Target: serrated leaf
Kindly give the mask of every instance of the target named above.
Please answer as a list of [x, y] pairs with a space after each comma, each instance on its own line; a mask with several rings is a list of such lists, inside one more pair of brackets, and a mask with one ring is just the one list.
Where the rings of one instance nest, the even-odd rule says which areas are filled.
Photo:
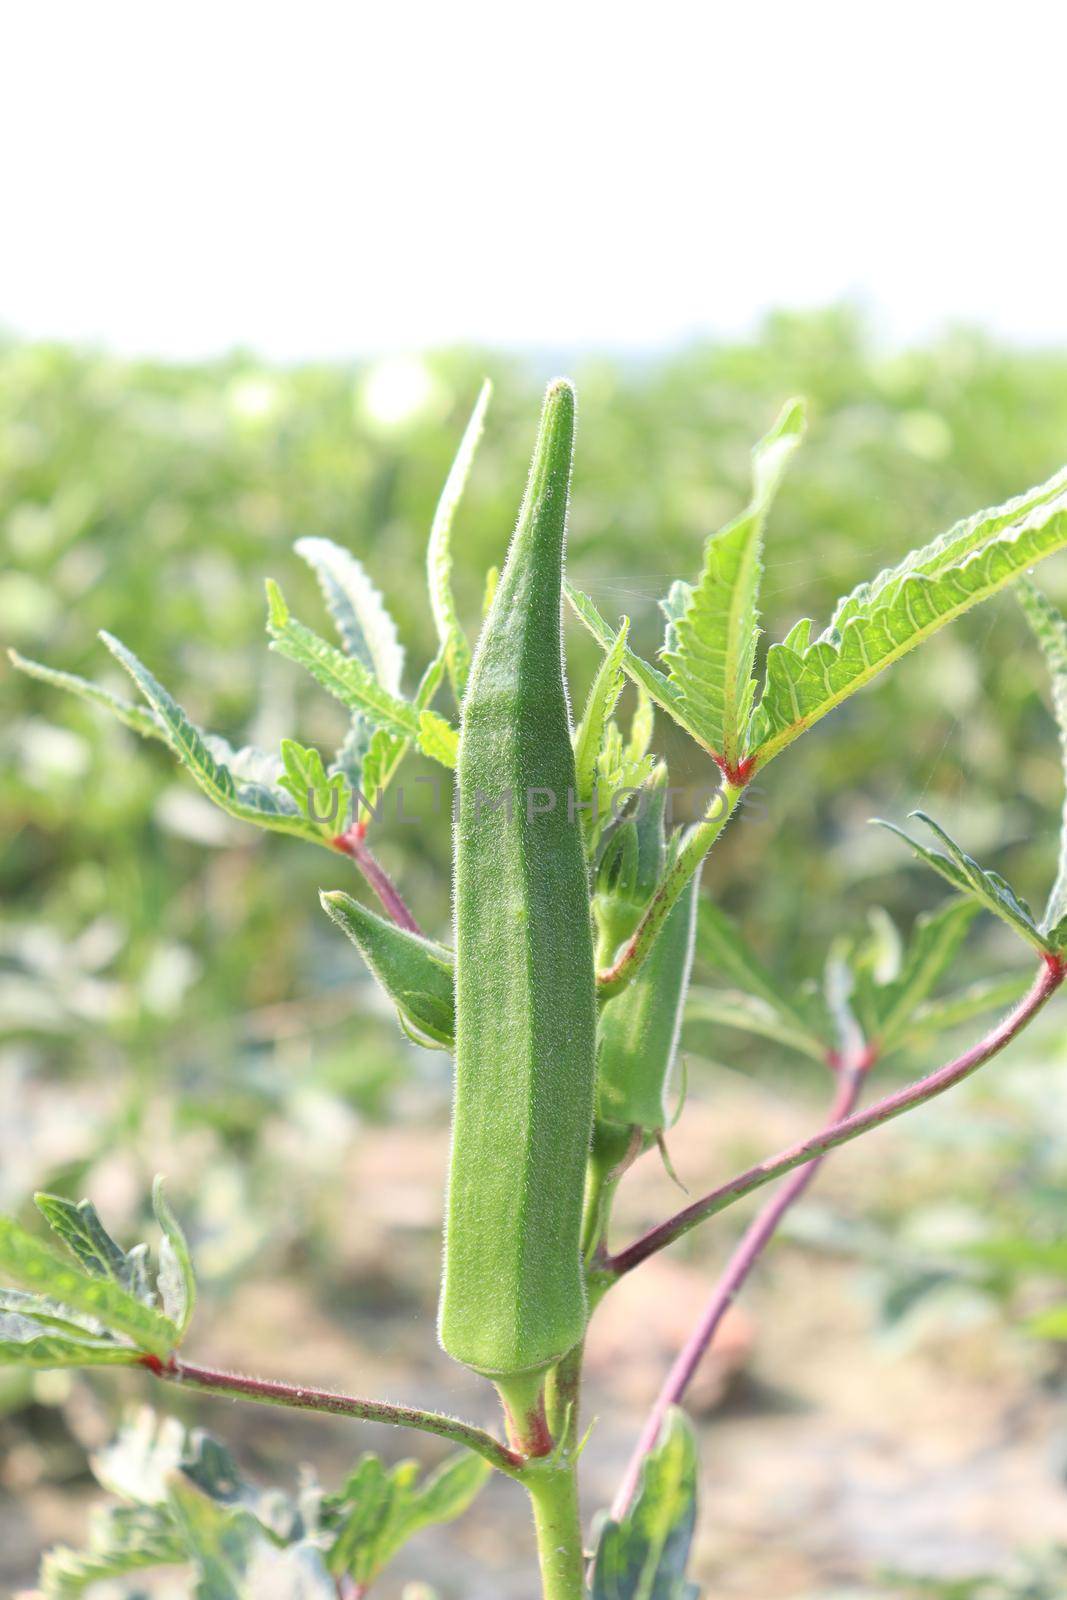
[[664, 1421], [658, 1444], [646, 1458], [633, 1504], [622, 1522], [605, 1521], [597, 1547], [591, 1583], [592, 1600], [696, 1600], [699, 1590], [684, 1577], [696, 1520], [697, 1454], [693, 1430], [681, 1411], [672, 1407]]
[[[1033, 584], [1023, 578], [1017, 589], [1017, 595], [1044, 655], [1051, 682], [1053, 706], [1058, 729], [1065, 780], [1065, 793], [1060, 832], [1058, 870], [1040, 926], [1042, 933], [1059, 933], [1067, 918], [1067, 620]], [[1064, 944], [1063, 938], [1056, 938], [1057, 946]]]
[[279, 780], [280, 785], [294, 800], [300, 811], [325, 839], [332, 839], [344, 831], [349, 803], [348, 788], [344, 774], [337, 772], [327, 773], [318, 750], [306, 747], [291, 739], [283, 739], [281, 745], [284, 774]]
[[458, 731], [441, 716], [432, 710], [425, 709], [418, 712], [418, 743], [420, 751], [427, 756], [450, 769], [455, 769], [458, 747]]
[[405, 1543], [424, 1527], [453, 1521], [468, 1508], [484, 1484], [492, 1468], [481, 1458], [466, 1451], [451, 1457], [420, 1483], [418, 1463], [406, 1460], [387, 1470], [376, 1456], [363, 1456], [339, 1495], [324, 1501], [323, 1522], [335, 1535], [326, 1557], [334, 1575], [348, 1575], [360, 1584], [370, 1584]]
[[899, 975], [877, 993], [875, 1025], [876, 1041], [883, 1055], [894, 1048], [905, 1031], [917, 1008], [929, 995], [951, 966], [978, 910], [976, 902], [968, 900], [951, 900], [933, 911], [918, 916], [907, 946]]
[[47, 1369], [137, 1363], [138, 1351], [105, 1338], [94, 1338], [87, 1334], [75, 1336], [58, 1331], [47, 1322], [41, 1323], [34, 1319], [11, 1312], [0, 1312], [0, 1364]]
[[1067, 544], [1067, 471], [1062, 471], [1046, 483], [997, 508], [978, 513], [848, 595], [838, 604], [829, 627], [809, 644], [807, 623], [796, 624], [787, 643], [770, 646], [762, 695], [752, 719], [748, 751], [761, 768], [810, 726], [943, 626], [1012, 581], [1033, 564]]
[[[691, 724], [681, 692], [665, 675], [625, 646], [620, 657], [623, 670], [644, 691], [651, 701], [664, 710], [699, 743], [709, 748], [700, 732]], [[565, 595], [575, 614], [606, 652], [612, 650], [619, 636], [605, 620], [590, 597], [576, 588], [565, 577], [563, 585]]]
[[294, 800], [280, 788], [259, 782], [240, 781], [224, 760], [211, 753], [221, 745], [193, 724], [181, 707], [130, 650], [104, 631], [99, 637], [135, 681], [160, 723], [164, 740], [201, 789], [222, 810], [239, 820], [251, 822], [268, 829], [323, 843], [322, 835], [300, 814]]
[[674, 586], [667, 600], [668, 632], [662, 657], [668, 664], [670, 681], [679, 689], [689, 722], [700, 731], [704, 745], [721, 756], [728, 769], [735, 769], [742, 755], [756, 684], [752, 673], [759, 630], [757, 598], [763, 568], [762, 545], [766, 519], [790, 457], [802, 439], [805, 423], [803, 402], [795, 400], [788, 403], [769, 432], [753, 451], [753, 494], [746, 511], [705, 543], [703, 571], [695, 586]]
[[323, 908], [359, 951], [371, 973], [398, 1012], [399, 1018], [414, 1034], [419, 1042], [451, 1050], [454, 1040], [454, 977], [452, 953], [441, 945], [402, 928], [375, 913], [341, 890], [321, 893], [320, 897]]
[[107, 1338], [107, 1331], [98, 1319], [79, 1313], [70, 1307], [41, 1295], [4, 1287], [0, 1289], [0, 1312], [7, 1312], [31, 1319], [42, 1328], [76, 1338]]
[[139, 1298], [145, 1275], [130, 1259], [105, 1229], [92, 1202], [84, 1199], [76, 1203], [57, 1195], [40, 1192], [34, 1195], [35, 1204], [53, 1231], [69, 1249], [85, 1270], [93, 1274], [108, 1278]]
[[164, 1314], [177, 1326], [180, 1338], [185, 1332], [191, 1319], [196, 1301], [196, 1282], [189, 1248], [184, 1232], [165, 1195], [162, 1175], [155, 1175], [152, 1192], [153, 1213], [163, 1236], [159, 1254], [160, 1262], [157, 1285]]
[[1053, 953], [1053, 945], [1038, 928], [1026, 903], [1017, 897], [1009, 884], [998, 874], [983, 868], [963, 851], [937, 823], [923, 812], [916, 810], [909, 815], [921, 821], [944, 846], [944, 853], [922, 846], [895, 824], [879, 819], [874, 820], [905, 841], [917, 856], [962, 894], [971, 898], [1006, 924], [1043, 954]]
[[391, 694], [400, 695], [405, 652], [399, 642], [396, 626], [386, 607], [380, 593], [357, 558], [348, 550], [323, 537], [305, 537], [296, 541], [293, 548], [312, 568], [316, 575], [328, 610], [336, 626], [346, 654], [355, 659]]
[[204, 1494], [184, 1476], [176, 1474], [169, 1485], [168, 1503], [176, 1531], [185, 1549], [186, 1558], [194, 1564], [197, 1580], [193, 1593], [197, 1600], [246, 1600], [248, 1592], [243, 1580], [256, 1548], [264, 1537], [253, 1515], [242, 1509], [227, 1510]]
[[27, 675], [52, 686], [60, 688], [90, 703], [107, 710], [126, 726], [142, 737], [166, 741], [164, 730], [152, 712], [125, 700], [98, 685], [77, 675], [55, 669], [21, 656], [15, 649], [8, 649], [9, 660], [17, 669]]
[[60, 1546], [44, 1556], [40, 1574], [40, 1587], [44, 1600], [76, 1600], [95, 1584], [159, 1566], [181, 1563], [186, 1559], [185, 1547], [167, 1516], [160, 1509], [147, 1506], [123, 1506], [96, 1513], [91, 1521], [88, 1548], [83, 1552]]
[[753, 951], [735, 921], [717, 905], [705, 897], [699, 901], [696, 950], [698, 958], [729, 978], [735, 986], [760, 999], [777, 1015], [793, 1037], [806, 1039], [807, 1053], [825, 1059], [826, 1044]]
[[[614, 643], [603, 658], [591, 687], [581, 721], [574, 735], [576, 790], [579, 801], [584, 805], [592, 801], [595, 789], [599, 761], [604, 745], [607, 728], [619, 700], [625, 681], [622, 665], [630, 619], [623, 617]], [[582, 812], [582, 821], [588, 835], [592, 830], [592, 812]]]
[[765, 1000], [743, 991], [698, 987], [691, 990], [687, 999], [685, 1016], [687, 1021], [712, 1023], [770, 1039], [820, 1062], [825, 1062], [826, 1050], [807, 1033], [791, 1025], [788, 1019]]
[[427, 552], [427, 566], [431, 606], [438, 636], [457, 703], [462, 703], [471, 659], [471, 650], [458, 616], [451, 584], [452, 565], [451, 534], [454, 517], [468, 479], [484, 426], [485, 417], [492, 391], [492, 384], [486, 379], [480, 391], [434, 513]]
[[168, 1356], [175, 1347], [178, 1331], [174, 1323], [108, 1278], [89, 1274], [72, 1265], [28, 1233], [10, 1218], [0, 1217], [0, 1269], [30, 1290], [98, 1319], [106, 1328], [131, 1340], [140, 1350], [162, 1357]]

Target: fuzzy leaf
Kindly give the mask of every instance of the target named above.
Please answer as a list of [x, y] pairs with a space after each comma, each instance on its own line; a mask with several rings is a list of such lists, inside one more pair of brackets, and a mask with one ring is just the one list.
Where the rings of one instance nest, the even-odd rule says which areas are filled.
[[635, 1500], [622, 1522], [605, 1521], [597, 1547], [592, 1578], [592, 1600], [697, 1600], [699, 1590], [684, 1577], [696, 1519], [697, 1451], [691, 1426], [681, 1411], [673, 1407], [665, 1419], [658, 1444], [645, 1460]]
[[92, 1202], [86, 1199], [76, 1203], [60, 1196], [39, 1192], [34, 1197], [35, 1204], [51, 1228], [73, 1254], [85, 1271], [95, 1275], [108, 1278], [141, 1299], [147, 1282], [143, 1263], [143, 1250], [136, 1256], [126, 1254], [106, 1231]]
[[444, 947], [395, 925], [340, 890], [320, 894], [323, 909], [359, 950], [373, 976], [398, 1011], [400, 1019], [419, 1041], [450, 1049], [455, 1041], [453, 955]]
[[756, 686], [752, 673], [759, 630], [757, 598], [763, 568], [762, 547], [766, 519], [790, 457], [802, 439], [805, 423], [803, 402], [789, 401], [772, 428], [753, 452], [753, 496], [745, 512], [706, 542], [702, 574], [696, 586], [677, 585], [668, 599], [668, 636], [663, 654], [671, 680], [681, 694], [688, 720], [701, 731], [703, 744], [721, 755], [728, 767], [735, 768], [741, 756]]
[[391, 694], [400, 694], [404, 659], [395, 624], [379, 592], [356, 557], [346, 549], [323, 537], [305, 537], [296, 541], [293, 548], [313, 569], [319, 582], [327, 608], [335, 624], [346, 654], [355, 659]]
[[[624, 686], [622, 663], [630, 621], [623, 617], [615, 642], [603, 658], [589, 693], [582, 719], [574, 737], [577, 796], [582, 804], [590, 802], [595, 790], [599, 759], [604, 746], [606, 731]], [[590, 812], [582, 812], [583, 824], [587, 824], [592, 817]]]
[[1013, 580], [1034, 563], [1067, 544], [1067, 471], [1061, 471], [1053, 479], [1000, 507], [978, 513], [848, 595], [838, 604], [829, 627], [810, 644], [810, 622], [798, 622], [784, 643], [769, 648], [763, 694], [752, 721], [748, 748], [760, 768], [815, 722], [936, 631]]
[[[645, 693], [651, 701], [665, 711], [699, 743], [708, 748], [702, 734], [692, 723], [680, 690], [666, 675], [625, 646], [620, 654], [623, 670]], [[618, 635], [601, 615], [591, 598], [564, 579], [564, 593], [574, 612], [605, 651], [611, 651], [616, 644]]]
[[1058, 728], [1065, 776], [1065, 796], [1061, 822], [1058, 871], [1040, 926], [1043, 933], [1067, 933], [1067, 620], [1040, 591], [1024, 578], [1015, 591], [1044, 655], [1051, 680], [1053, 706]]
[[712, 901], [704, 897], [699, 904], [696, 945], [698, 958], [729, 978], [735, 986], [758, 998], [778, 1016], [791, 1036], [806, 1040], [806, 1053], [824, 1059], [827, 1046], [801, 1012], [785, 993], [748, 944], [736, 922]]
[[153, 1182], [152, 1199], [154, 1215], [163, 1235], [159, 1253], [160, 1265], [157, 1286], [164, 1314], [178, 1327], [180, 1337], [187, 1330], [196, 1302], [196, 1282], [190, 1253], [184, 1233], [165, 1196], [162, 1176], [157, 1174]]
[[323, 843], [320, 832], [311, 827], [290, 796], [280, 788], [257, 781], [241, 781], [225, 760], [212, 753], [223, 744], [213, 740], [192, 723], [184, 711], [132, 652], [106, 632], [100, 633], [101, 640], [132, 676], [158, 719], [162, 730], [162, 737], [205, 794], [227, 814], [272, 830]]
[[418, 712], [418, 745], [422, 753], [450, 769], [455, 769], [458, 747], [458, 731], [441, 716], [432, 710], [425, 709]]
[[98, 1319], [106, 1328], [129, 1339], [140, 1350], [160, 1356], [171, 1354], [178, 1340], [178, 1330], [175, 1324], [108, 1277], [92, 1275], [71, 1264], [34, 1238], [11, 1219], [0, 1216], [0, 1270], [34, 1292]]
[[469, 1507], [492, 1470], [483, 1459], [466, 1451], [448, 1458], [436, 1471], [420, 1483], [418, 1463], [406, 1460], [387, 1470], [375, 1455], [363, 1456], [339, 1495], [326, 1499], [323, 1508], [323, 1523], [334, 1536], [327, 1558], [331, 1573], [349, 1576], [359, 1584], [370, 1584], [403, 1545], [425, 1526], [453, 1521]]
[[470, 473], [483, 430], [486, 413], [492, 391], [491, 383], [487, 379], [482, 386], [436, 508], [432, 522], [427, 554], [427, 563], [431, 606], [444, 659], [457, 703], [461, 703], [466, 684], [471, 658], [470, 646], [458, 616], [451, 584], [452, 565], [451, 534], [455, 514]]
[[905, 841], [917, 856], [962, 894], [969, 897], [1003, 921], [1025, 940], [1044, 954], [1052, 953], [1056, 947], [1038, 928], [1028, 906], [1016, 896], [1010, 885], [998, 874], [983, 868], [971, 858], [926, 814], [917, 810], [909, 815], [923, 822], [944, 846], [944, 853], [923, 846], [894, 824], [877, 819], [878, 825], [885, 827]]
[[55, 687], [61, 688], [90, 703], [106, 709], [127, 727], [141, 736], [166, 741], [165, 732], [154, 714], [77, 675], [57, 670], [23, 657], [15, 649], [8, 649], [8, 656], [14, 666], [24, 674]]
[[768, 1038], [820, 1062], [825, 1062], [826, 1050], [807, 1033], [790, 1024], [789, 1020], [765, 1000], [744, 991], [698, 987], [691, 990], [686, 1003], [685, 1021], [712, 1023]]
[[304, 747], [294, 740], [283, 739], [281, 746], [285, 774], [279, 779], [280, 786], [290, 794], [309, 823], [326, 839], [331, 839], [344, 831], [349, 801], [348, 788], [344, 774], [337, 772], [326, 773], [321, 756], [317, 750]]

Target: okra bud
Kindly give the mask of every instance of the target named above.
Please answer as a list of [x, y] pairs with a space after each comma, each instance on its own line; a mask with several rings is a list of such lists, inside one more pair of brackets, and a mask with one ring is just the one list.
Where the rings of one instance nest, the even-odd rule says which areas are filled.
[[589, 895], [579, 818], [568, 804], [577, 784], [562, 658], [561, 581], [573, 437], [574, 399], [570, 385], [558, 381], [548, 389], [522, 510], [487, 620], [477, 643], [464, 702], [457, 763], [455, 838], [456, 1039], [454, 1116], [439, 1334], [443, 1348], [455, 1359], [489, 1376], [507, 1379], [548, 1367], [582, 1339], [587, 1312], [580, 1252], [584, 1178], [591, 1135], [595, 1084], [596, 1006]]
[[433, 1047], [452, 1049], [454, 1032], [453, 957], [445, 947], [387, 921], [343, 891], [322, 892], [320, 897], [324, 910], [356, 946], [375, 979], [396, 1008], [403, 1029], [418, 1042]]

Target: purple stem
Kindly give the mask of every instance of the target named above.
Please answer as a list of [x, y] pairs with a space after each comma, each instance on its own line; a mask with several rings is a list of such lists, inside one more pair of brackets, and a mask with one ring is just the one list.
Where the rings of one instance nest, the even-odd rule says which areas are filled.
[[799, 1167], [942, 1093], [967, 1077], [998, 1053], [1022, 1031], [1063, 983], [1067, 965], [1062, 957], [1047, 955], [1029, 992], [997, 1027], [969, 1050], [937, 1071], [886, 1097], [864, 1111], [853, 1114], [751, 1168], [686, 1207], [601, 1264], [604, 1274], [619, 1277], [679, 1238], [696, 1225], [792, 1169]]
[[361, 827], [357, 824], [334, 838], [333, 843], [336, 848], [353, 859], [385, 911], [399, 927], [416, 934], [422, 933], [419, 926], [399, 892], [366, 843]]
[[[675, 1360], [652, 1407], [619, 1486], [609, 1515], [615, 1521], [622, 1521], [634, 1497], [645, 1458], [654, 1448], [668, 1410], [680, 1402], [726, 1313], [776, 1231], [781, 1219], [811, 1184], [826, 1156], [821, 1156], [799, 1168], [762, 1209], [741, 1238], [711, 1296], [702, 1317]], [[855, 1062], [838, 1068], [838, 1085], [828, 1124], [833, 1126], [850, 1114], [872, 1058], [866, 1054]]]
[[445, 1415], [390, 1403], [366, 1400], [340, 1393], [240, 1375], [194, 1365], [174, 1356], [166, 1360], [143, 1354], [139, 1363], [162, 1379], [198, 1389], [257, 1402], [339, 1415], [433, 1433], [473, 1450], [500, 1470], [514, 1476], [523, 1465], [523, 1458], [482, 1429]]

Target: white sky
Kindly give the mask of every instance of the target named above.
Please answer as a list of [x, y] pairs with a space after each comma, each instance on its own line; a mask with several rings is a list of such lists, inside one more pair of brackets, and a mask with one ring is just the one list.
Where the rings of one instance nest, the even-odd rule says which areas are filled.
[[1019, 339], [1067, 342], [1065, 170], [1067, 8], [1051, 3], [851, 3], [757, 4], [436, 0], [435, 4], [133, 0], [14, 0], [0, 10], [0, 134], [4, 173], [0, 215], [0, 325], [21, 333], [96, 341], [126, 350], [193, 356], [243, 343], [281, 359], [407, 349], [466, 338], [567, 350], [598, 343], [644, 348], [698, 330], [741, 330], [770, 305], [810, 306], [848, 295], [870, 304], [887, 334], [905, 338], [952, 319], [976, 319]]

